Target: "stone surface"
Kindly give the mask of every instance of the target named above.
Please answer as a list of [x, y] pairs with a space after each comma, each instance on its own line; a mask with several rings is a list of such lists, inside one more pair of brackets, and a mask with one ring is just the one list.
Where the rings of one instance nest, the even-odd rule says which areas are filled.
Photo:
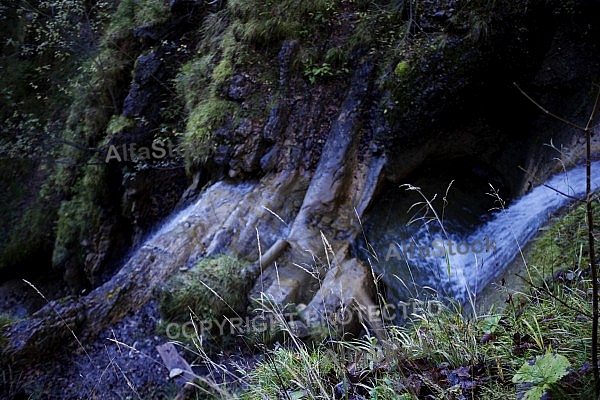
[[[115, 234], [125, 243], [140, 245], [110, 279], [93, 281], [101, 285], [80, 298], [67, 297], [46, 307], [9, 329], [6, 356], [22, 363], [34, 358], [48, 358], [65, 343], [79, 338], [94, 341], [98, 333], [147, 303], [165, 280], [200, 259], [226, 251], [253, 262], [257, 281], [250, 295], [265, 294], [282, 307], [290, 303], [307, 304], [296, 327], [303, 332], [325, 315], [340, 336], [359, 332], [362, 322], [377, 335], [381, 335], [381, 323], [369, 313], [374, 293], [371, 270], [354, 257], [349, 246], [360, 232], [360, 221], [385, 185], [396, 184], [431, 160], [452, 162], [456, 157], [472, 157], [498, 167], [516, 195], [527, 189], [527, 180], [523, 173], [509, 169], [507, 160], [523, 160], [526, 168], [531, 167], [542, 179], [552, 171], [549, 154], [534, 148], [557, 132], [556, 125], [532, 117], [540, 114], [513, 89], [512, 80], [528, 81], [534, 90], [550, 94], [564, 80], [561, 94], [544, 96], [551, 105], [579, 115], [582, 79], [597, 74], [596, 41], [577, 47], [577, 35], [565, 28], [557, 31], [550, 20], [528, 26], [525, 14], [515, 21], [532, 31], [513, 36], [511, 15], [497, 15], [497, 28], [490, 42], [467, 42], [456, 39], [465, 35], [467, 28], [458, 28], [443, 48], [423, 54], [414, 64], [417, 75], [409, 87], [383, 88], [378, 85], [381, 74], [392, 74], [369, 55], [357, 51], [352, 55], [352, 79], [340, 78], [335, 83], [310, 86], [292, 69], [300, 44], [295, 41], [284, 41], [277, 57], [279, 93], [268, 98], [275, 103], [265, 120], [245, 118], [215, 132], [222, 141], [211, 161], [224, 170], [219, 179], [200, 178], [199, 170], [183, 200], [188, 206], [146, 240], [142, 239], [157, 221], [175, 207], [179, 183], [163, 197], [157, 194], [161, 185], [184, 179], [182, 169], [177, 174], [144, 172], [114, 186], [123, 191], [105, 212], [116, 214], [122, 205], [130, 225], [107, 217], [103, 227], [84, 243], [86, 271], [89, 280], [101, 273], [115, 244]], [[115, 141], [150, 141], [160, 118], [157, 105], [164, 88], [156, 81], [172, 75], [165, 68], [164, 48], [158, 46], [139, 56], [133, 80], [123, 106], [123, 115], [152, 121], [116, 135]], [[226, 94], [235, 101], [247, 102], [255, 81], [236, 71]], [[421, 24], [432, 29], [452, 16], [454, 9], [436, 9]], [[162, 34], [147, 27], [137, 28], [137, 39], [155, 43]], [[199, 4], [193, 1], [171, 1], [172, 11], [184, 14]], [[586, 65], [580, 70], [560, 66], [582, 53]], [[572, 144], [573, 131], [556, 133], [564, 143]], [[544, 37], [539, 48], [529, 48], [538, 36]], [[579, 51], [560, 53], [563, 46], [575, 46]], [[549, 136], [530, 135], [531, 130], [549, 132]], [[79, 278], [76, 264], [66, 269]], [[269, 254], [262, 264], [260, 255]]]

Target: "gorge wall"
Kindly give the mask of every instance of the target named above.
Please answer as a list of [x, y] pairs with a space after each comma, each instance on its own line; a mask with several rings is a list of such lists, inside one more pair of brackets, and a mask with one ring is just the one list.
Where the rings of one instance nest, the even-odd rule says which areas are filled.
[[[508, 200], [526, 192], [538, 182], [517, 167], [522, 167], [542, 181], [559, 168], [556, 151], [545, 144], [564, 147], [571, 162], [581, 154], [581, 135], [542, 113], [516, 89], [514, 82], [546, 107], [573, 121], [587, 120], [600, 65], [598, 1], [567, 2], [521, 1], [511, 3], [475, 1], [463, 5], [452, 1], [417, 2], [311, 1], [305, 3], [238, 1], [220, 2], [172, 1], [169, 6], [150, 1], [118, 3], [93, 46], [86, 65], [65, 103], [69, 109], [52, 115], [34, 150], [48, 149], [49, 158], [7, 151], [5, 171], [21, 158], [23, 169], [3, 174], [6, 183], [0, 269], [5, 279], [54, 273], [62, 276], [75, 298], [66, 300], [61, 309], [81, 334], [92, 334], [149, 298], [148, 293], [180, 268], [204, 257], [226, 251], [260, 265], [261, 261], [256, 234], [264, 251], [285, 240], [275, 258], [281, 268], [266, 267], [254, 290], [265, 289], [281, 303], [304, 303], [310, 309], [337, 311], [340, 304], [371, 301], [370, 271], [356, 258], [350, 245], [361, 231], [359, 218], [367, 218], [384, 191], [413, 177], [466, 160], [474, 167], [462, 171], [499, 184]], [[42, 337], [60, 325], [47, 308], [9, 331], [13, 355], [36, 354]], [[151, 233], [168, 216], [193, 204], [200, 208], [181, 224], [155, 238]], [[140, 149], [151, 149], [159, 143], [174, 143], [183, 151], [172, 156], [149, 156]], [[16, 123], [10, 130], [3, 148], [11, 150], [24, 134]], [[168, 261], [158, 254], [138, 255], [149, 242], [176, 257]], [[6, 17], [26, 25], [18, 14]], [[119, 150], [119, 157], [108, 157], [112, 148]]]

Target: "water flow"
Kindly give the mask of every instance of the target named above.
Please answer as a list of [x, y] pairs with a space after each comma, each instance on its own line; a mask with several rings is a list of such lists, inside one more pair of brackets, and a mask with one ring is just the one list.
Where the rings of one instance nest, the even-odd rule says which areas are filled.
[[[375, 229], [376, 238], [367, 237], [374, 245], [369, 258], [376, 272], [382, 275], [388, 291], [388, 301], [395, 303], [416, 297], [422, 297], [430, 289], [464, 302], [469, 295], [478, 293], [504, 270], [520, 253], [520, 249], [533, 237], [552, 214], [574, 200], [556, 191], [561, 192], [575, 198], [582, 198], [585, 193], [585, 167], [581, 166], [554, 176], [545, 183], [548, 187], [542, 185], [535, 188], [506, 208], [483, 216], [479, 223], [470, 222], [462, 224], [450, 215], [444, 215], [448, 223], [443, 230], [437, 220], [421, 223], [412, 229], [405, 226], [387, 227], [385, 231]], [[600, 161], [592, 163], [592, 190], [600, 188]], [[395, 204], [399, 207], [408, 207], [404, 205]], [[363, 242], [362, 248], [369, 247]], [[389, 232], [396, 232], [392, 237]]]
[[[477, 254], [470, 252], [466, 254], [457, 254], [449, 257], [451, 266], [454, 270], [449, 279], [451, 288], [456, 297], [464, 300], [468, 291], [475, 294], [500, 274], [509, 263], [520, 254], [520, 248], [529, 242], [543, 225], [547, 222], [550, 216], [566, 205], [573, 202], [573, 199], [558, 192], [580, 199], [585, 195], [586, 181], [585, 166], [580, 166], [564, 173], [558, 174], [547, 181], [545, 185], [538, 186], [505, 209], [497, 213], [494, 218], [480, 227], [473, 233], [463, 240], [469, 244], [486, 237], [488, 242], [494, 241], [494, 249], [490, 248], [488, 252]], [[592, 166], [592, 190], [594, 191], [600, 187], [600, 162], [594, 162]]]
[[[208, 221], [219, 224], [225, 221], [214, 220], [218, 209], [226, 203], [233, 201], [235, 202], [255, 189], [257, 185], [254, 183], [246, 182], [238, 184], [229, 183], [224, 181], [219, 181], [213, 185], [201, 196], [193, 203], [175, 213], [164, 222], [153, 232], [149, 234], [142, 244], [141, 248], [150, 248], [159, 251], [166, 251], [155, 244], [161, 242], [163, 238], [167, 238], [166, 242], [170, 242], [169, 237], [176, 235], [178, 230], [184, 231], [190, 228], [194, 228], [195, 220]], [[207, 201], [207, 198], [211, 196], [214, 192], [218, 193], [222, 192], [222, 195], [217, 195], [213, 201]], [[137, 255], [141, 254], [137, 248], [128, 258], [132, 259]], [[196, 237], [197, 242], [202, 238]]]

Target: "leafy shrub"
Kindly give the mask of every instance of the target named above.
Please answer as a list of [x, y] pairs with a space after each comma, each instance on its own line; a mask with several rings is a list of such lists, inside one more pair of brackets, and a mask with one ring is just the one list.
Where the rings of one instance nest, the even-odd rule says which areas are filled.
[[334, 74], [328, 63], [317, 64], [313, 64], [310, 60], [305, 67], [304, 74], [309, 80], [312, 85], [319, 79], [326, 77], [333, 76]]
[[410, 69], [409, 65], [407, 61], [402, 61], [397, 64], [395, 69], [394, 70], [394, 75], [399, 79], [403, 79], [408, 73]]

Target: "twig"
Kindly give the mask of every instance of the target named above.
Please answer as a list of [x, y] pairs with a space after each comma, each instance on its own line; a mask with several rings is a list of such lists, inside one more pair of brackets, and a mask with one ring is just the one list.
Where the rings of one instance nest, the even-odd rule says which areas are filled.
[[586, 146], [586, 190], [585, 197], [588, 233], [588, 240], [590, 259], [590, 264], [592, 279], [592, 347], [591, 352], [595, 391], [595, 398], [600, 398], [600, 373], [598, 363], [599, 294], [598, 271], [597, 272], [594, 243], [595, 244], [593, 225], [593, 207], [591, 185], [591, 127], [600, 103], [600, 87], [598, 90], [594, 104], [585, 127], [579, 125], [557, 115], [549, 111], [538, 103], [520, 88], [516, 82], [514, 84], [522, 94], [542, 111], [546, 114], [569, 126], [577, 129], [585, 134]]
[[592, 338], [592, 360], [595, 384], [595, 397], [600, 398], [600, 373], [598, 365], [598, 325], [599, 311], [598, 274], [595, 256], [593, 228], [593, 208], [591, 186], [591, 134], [590, 127], [597, 111], [600, 97], [600, 88], [597, 93], [595, 103], [585, 128], [586, 140], [586, 207], [588, 230], [588, 236], [590, 260], [590, 265], [592, 273], [592, 287], [593, 291], [592, 296], [593, 305], [592, 309], [593, 313]]
[[[545, 183], [542, 183], [542, 187], [543, 186], [559, 194], [577, 202], [583, 202], [585, 201], [581, 199], [563, 192]], [[538, 183], [543, 182], [533, 174], [528, 171], [519, 165], [518, 168], [519, 169], [527, 174], [537, 182], [535, 183]]]
[[515, 86], [521, 93], [523, 95], [529, 100], [543, 112], [548, 115], [564, 123], [565, 124], [582, 131], [586, 131], [586, 128], [570, 121], [563, 118], [551, 112], [542, 106], [531, 97], [524, 91], [522, 90], [516, 82], [512, 82]]

